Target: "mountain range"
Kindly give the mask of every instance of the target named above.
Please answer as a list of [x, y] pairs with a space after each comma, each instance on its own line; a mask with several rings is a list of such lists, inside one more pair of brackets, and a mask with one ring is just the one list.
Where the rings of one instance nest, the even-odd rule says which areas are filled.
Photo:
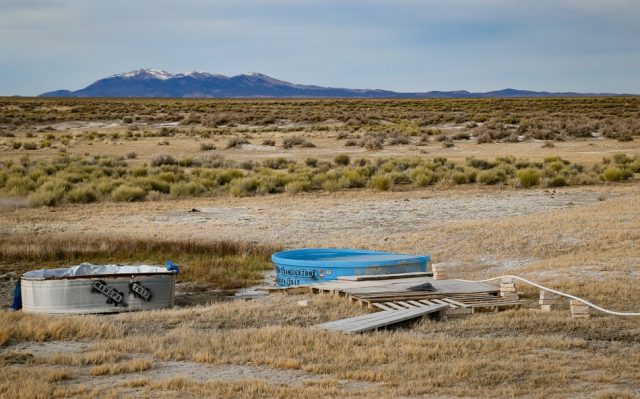
[[223, 75], [204, 72], [197, 72], [174, 74], [162, 70], [152, 69], [139, 69], [134, 71], [117, 74], [101, 79], [80, 90], [59, 90], [41, 94], [40, 97], [132, 97], [155, 98], [502, 98], [610, 96], [619, 94], [603, 93], [552, 92], [509, 89], [487, 92], [470, 92], [465, 90], [451, 91], [401, 92], [373, 89], [358, 89], [338, 88], [296, 84], [276, 79], [260, 73], [243, 74], [229, 77]]

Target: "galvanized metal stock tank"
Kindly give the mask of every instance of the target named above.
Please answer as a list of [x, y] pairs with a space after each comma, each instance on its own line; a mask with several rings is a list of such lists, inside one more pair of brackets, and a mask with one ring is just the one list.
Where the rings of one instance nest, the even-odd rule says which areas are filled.
[[128, 266], [83, 264], [68, 268], [37, 270], [23, 274], [20, 280], [23, 311], [37, 313], [81, 314], [98, 313], [111, 313], [168, 308], [173, 306], [175, 293], [176, 272], [170, 271], [163, 267], [146, 265]]

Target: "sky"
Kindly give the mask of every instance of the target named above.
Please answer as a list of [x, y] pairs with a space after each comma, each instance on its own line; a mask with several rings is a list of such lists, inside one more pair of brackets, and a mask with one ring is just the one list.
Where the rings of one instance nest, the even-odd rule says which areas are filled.
[[506, 88], [555, 91], [640, 93], [640, 0], [246, 0], [0, 0], [0, 95], [34, 95], [58, 89], [78, 90], [103, 77], [140, 68], [155, 68], [177, 73], [197, 70], [228, 75], [257, 72], [295, 83], [336, 87], [385, 89], [408, 92], [439, 90], [489, 91]]

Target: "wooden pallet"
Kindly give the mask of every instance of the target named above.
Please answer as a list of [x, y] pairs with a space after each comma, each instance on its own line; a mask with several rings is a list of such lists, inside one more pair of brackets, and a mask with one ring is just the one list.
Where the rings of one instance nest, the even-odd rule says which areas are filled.
[[421, 317], [430, 314], [443, 312], [448, 309], [449, 304], [433, 304], [428, 306], [416, 306], [408, 308], [390, 309], [365, 315], [335, 321], [321, 324], [316, 326], [317, 328], [348, 333], [357, 333], [374, 330], [396, 324], [405, 321]]
[[416, 300], [411, 299], [381, 302], [369, 302], [368, 307], [380, 309], [383, 311], [408, 309], [431, 306], [439, 304], [444, 304], [448, 305], [447, 316], [460, 316], [472, 314], [480, 310], [490, 310], [497, 311], [501, 309], [521, 306], [524, 302], [516, 300], [507, 300], [498, 296], [482, 294], [477, 294], [473, 295], [453, 295], [449, 297], [424, 299]]

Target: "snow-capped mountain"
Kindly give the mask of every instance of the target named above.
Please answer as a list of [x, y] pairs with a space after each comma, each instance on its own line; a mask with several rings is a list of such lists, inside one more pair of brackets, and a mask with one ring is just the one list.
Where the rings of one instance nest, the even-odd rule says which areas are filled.
[[295, 84], [258, 73], [243, 74], [230, 77], [206, 72], [172, 73], [162, 70], [147, 68], [113, 75], [95, 82], [85, 88], [76, 91], [62, 90], [44, 93], [42, 97], [139, 97], [162, 98], [328, 98], [482, 98], [515, 97], [555, 97], [609, 95], [609, 94], [575, 93], [551, 93], [511, 89], [482, 93], [474, 93], [462, 90], [458, 91], [439, 91], [404, 93], [382, 90], [336, 88]]

